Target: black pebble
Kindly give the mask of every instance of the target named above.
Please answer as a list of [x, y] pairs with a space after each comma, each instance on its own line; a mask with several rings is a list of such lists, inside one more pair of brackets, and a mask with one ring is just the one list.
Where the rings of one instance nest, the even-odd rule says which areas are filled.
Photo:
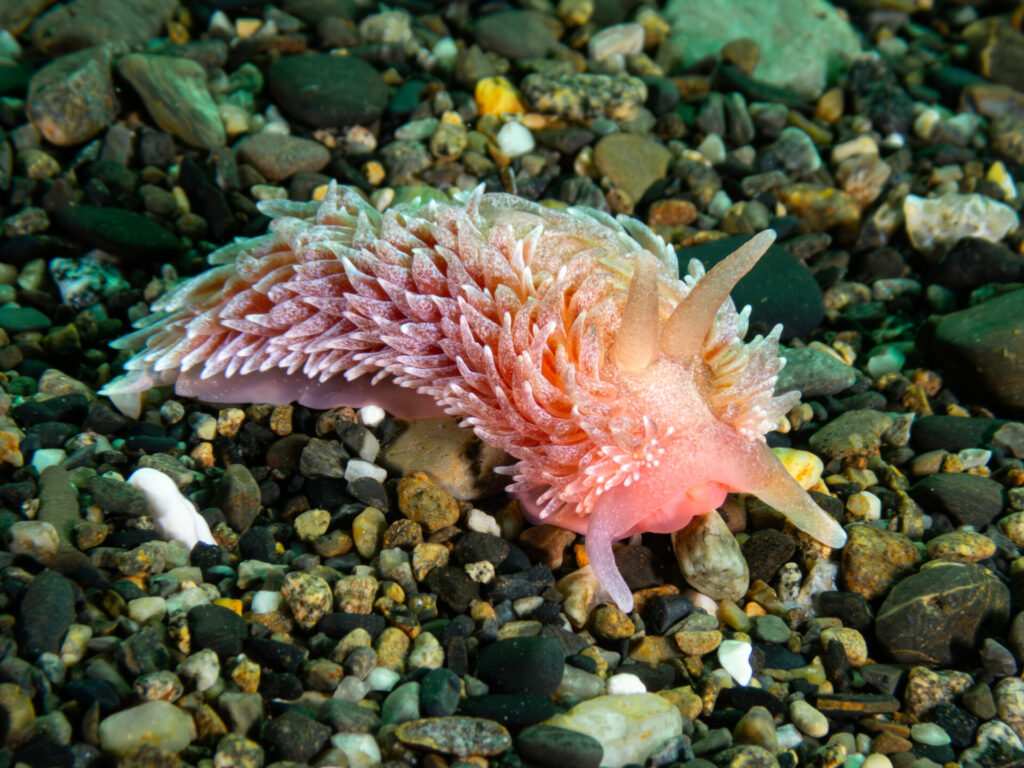
[[235, 656], [242, 652], [246, 629], [245, 621], [238, 614], [226, 607], [211, 604], [193, 607], [188, 613], [187, 617], [193, 652], [206, 648], [212, 649], [222, 658]]
[[565, 655], [557, 641], [546, 637], [518, 637], [499, 641], [485, 648], [480, 654], [477, 667], [477, 676], [491, 687], [494, 693], [528, 693], [543, 697], [551, 695], [561, 682], [564, 670]]
[[248, 560], [256, 560], [264, 562], [270, 562], [274, 559], [276, 543], [270, 530], [264, 527], [252, 527], [239, 537], [238, 548], [242, 558]]
[[521, 694], [489, 694], [461, 699], [458, 710], [459, 714], [493, 720], [509, 728], [513, 728], [536, 724], [553, 716], [557, 711], [553, 701], [528, 693]]
[[422, 715], [426, 717], [446, 717], [455, 713], [460, 699], [461, 682], [459, 677], [449, 669], [440, 668], [428, 671], [421, 680], [420, 704]]
[[32, 580], [24, 592], [19, 612], [22, 655], [28, 659], [33, 660], [43, 653], [58, 653], [63, 636], [75, 619], [74, 600], [74, 590], [70, 581], [60, 574], [51, 570], [44, 570]]
[[278, 760], [284, 760], [299, 763], [305, 763], [322, 749], [331, 734], [331, 727], [314, 720], [296, 709], [292, 709], [271, 720], [263, 730], [263, 739], [271, 754]]

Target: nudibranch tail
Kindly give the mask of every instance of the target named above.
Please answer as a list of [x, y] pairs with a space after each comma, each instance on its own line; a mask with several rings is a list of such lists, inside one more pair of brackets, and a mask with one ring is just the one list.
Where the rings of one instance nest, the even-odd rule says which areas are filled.
[[772, 230], [766, 230], [753, 237], [709, 271], [678, 304], [662, 329], [661, 344], [666, 353], [677, 360], [685, 361], [700, 353], [717, 313], [738, 281], [754, 266], [775, 240], [777, 234]]

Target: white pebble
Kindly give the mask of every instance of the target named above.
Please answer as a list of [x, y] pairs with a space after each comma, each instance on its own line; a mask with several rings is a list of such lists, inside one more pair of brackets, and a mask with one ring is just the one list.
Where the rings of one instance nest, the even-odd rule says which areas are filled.
[[158, 470], [144, 467], [137, 470], [127, 479], [128, 484], [143, 492], [147, 498], [149, 515], [153, 518], [157, 530], [164, 538], [178, 541], [191, 549], [196, 543], [217, 544], [204, 518], [199, 515], [192, 503], [182, 495], [171, 478]]
[[966, 448], [961, 450], [957, 454], [961, 461], [965, 470], [985, 466], [992, 457], [992, 452], [988, 450], [977, 448]]
[[911, 726], [911, 738], [916, 742], [930, 746], [940, 747], [951, 743], [951, 738], [945, 730], [935, 723], [919, 723]]
[[195, 606], [209, 604], [211, 601], [205, 590], [198, 587], [191, 587], [173, 594], [166, 598], [166, 601], [168, 613], [175, 613], [180, 610], [186, 612]]
[[628, 55], [642, 52], [645, 37], [644, 28], [638, 23], [630, 22], [610, 26], [594, 34], [589, 40], [588, 49], [590, 57], [596, 61], [602, 61], [614, 55]]
[[167, 604], [164, 598], [157, 596], [147, 596], [130, 600], [127, 604], [128, 616], [134, 621], [141, 625], [151, 620], [162, 621], [167, 611]]
[[369, 691], [370, 687], [367, 682], [354, 675], [350, 675], [343, 678], [335, 690], [332, 698], [355, 703], [360, 702]]
[[31, 465], [36, 471], [40, 473], [47, 467], [60, 464], [68, 455], [63, 449], [55, 448], [49, 449], [37, 449], [33, 454]]
[[531, 132], [527, 127], [516, 121], [509, 121], [498, 132], [496, 139], [499, 148], [502, 153], [510, 157], [516, 157], [527, 153], [533, 150], [535, 142]]
[[607, 694], [626, 694], [647, 693], [646, 687], [639, 677], [631, 673], [619, 673], [608, 678], [607, 683]]
[[749, 661], [752, 650], [752, 646], [748, 643], [732, 639], [727, 639], [722, 641], [717, 650], [718, 659], [720, 664], [739, 685], [744, 686], [748, 685], [752, 677], [752, 669]]
[[193, 413], [189, 418], [189, 424], [193, 430], [194, 437], [200, 440], [207, 441], [213, 440], [217, 434], [217, 419], [210, 414], [204, 413]]
[[706, 136], [696, 150], [713, 164], [718, 164], [724, 162], [726, 158], [726, 148], [724, 143], [720, 136], [715, 133], [711, 133]]
[[371, 429], [375, 428], [381, 424], [386, 417], [386, 413], [383, 408], [375, 405], [370, 405], [359, 409], [357, 415], [360, 422], [365, 426]]
[[265, 614], [274, 612], [279, 606], [283, 597], [279, 591], [263, 590], [259, 590], [254, 593], [251, 604], [251, 610], [253, 614]]
[[784, 750], [794, 748], [801, 744], [804, 740], [804, 736], [794, 724], [790, 723], [776, 728], [776, 733], [779, 749]]
[[365, 681], [368, 685], [370, 690], [387, 692], [391, 690], [401, 677], [399, 673], [387, 668], [377, 666], [367, 676]]
[[356, 733], [339, 733], [331, 736], [331, 744], [345, 755], [349, 768], [370, 768], [381, 764], [382, 760], [380, 749], [375, 738], [372, 734]]
[[361, 459], [352, 459], [347, 462], [344, 477], [347, 482], [352, 482], [364, 477], [370, 477], [382, 483], [387, 479], [387, 474], [386, 470], [382, 468]]
[[477, 532], [501, 537], [501, 529], [496, 519], [492, 516], [478, 509], [472, 508], [467, 516], [467, 529]]
[[882, 507], [880, 499], [874, 494], [869, 491], [861, 491], [850, 496], [847, 501], [847, 509], [856, 514], [859, 521], [866, 521], [879, 520], [881, 517], [881, 511]]

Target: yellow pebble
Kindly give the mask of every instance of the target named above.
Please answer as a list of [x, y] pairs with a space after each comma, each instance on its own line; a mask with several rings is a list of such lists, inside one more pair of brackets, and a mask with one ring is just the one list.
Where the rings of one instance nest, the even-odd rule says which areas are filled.
[[790, 448], [778, 447], [772, 449], [787, 470], [806, 491], [817, 484], [821, 477], [824, 467], [822, 460], [814, 454], [809, 452]]
[[519, 97], [518, 93], [512, 84], [503, 76], [480, 79], [476, 84], [474, 96], [480, 116], [524, 113], [526, 110]]
[[238, 599], [226, 598], [220, 598], [214, 601], [214, 604], [227, 608], [231, 610], [240, 616], [242, 615], [243, 609], [242, 601]]
[[240, 18], [236, 20], [236, 33], [240, 38], [248, 37], [254, 34], [259, 30], [263, 23], [261, 19], [255, 18]]

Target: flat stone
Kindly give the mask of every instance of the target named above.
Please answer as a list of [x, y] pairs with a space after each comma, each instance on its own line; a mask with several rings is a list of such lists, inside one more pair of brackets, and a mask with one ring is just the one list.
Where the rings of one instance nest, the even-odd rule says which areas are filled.
[[932, 561], [894, 586], [879, 610], [875, 624], [876, 636], [896, 662], [934, 667], [951, 664], [961, 649], [977, 648], [982, 627], [999, 627], [1009, 621], [1010, 591], [992, 572], [981, 566], [947, 561]]
[[291, 709], [267, 722], [262, 732], [263, 740], [272, 756], [278, 759], [300, 763], [306, 763], [322, 749], [331, 735], [331, 727], [320, 723], [296, 709]]
[[708, 55], [717, 55], [724, 44], [742, 38], [751, 38], [760, 47], [760, 56], [753, 74], [755, 80], [794, 91], [806, 99], [817, 98], [836, 74], [835, 70], [849, 64], [861, 52], [858, 36], [832, 5], [821, 0], [780, 0], [769, 5], [753, 0], [724, 0], [713, 2], [702, 0], [671, 0], [663, 9], [663, 16], [672, 26], [671, 39], [684, 54], [684, 67]]
[[516, 740], [516, 746], [519, 754], [531, 763], [550, 768], [598, 768], [602, 765], [603, 747], [597, 739], [587, 734], [572, 730], [548, 725], [538, 725], [527, 728], [520, 732]]
[[188, 613], [188, 622], [193, 652], [207, 647], [213, 650], [222, 658], [235, 656], [242, 652], [243, 643], [246, 633], [246, 626], [242, 617], [228, 608], [218, 605], [209, 604], [193, 607]]
[[25, 658], [36, 659], [41, 653], [58, 653], [64, 635], [75, 619], [74, 596], [71, 581], [53, 570], [44, 570], [32, 580], [26, 589], [19, 609], [20, 651]]
[[268, 73], [268, 89], [282, 109], [300, 121], [317, 128], [326, 128], [370, 123], [380, 116], [387, 104], [388, 90], [384, 80], [373, 66], [354, 56], [338, 56], [326, 54], [305, 54], [282, 57], [272, 65]]
[[142, 47], [152, 39], [158, 37], [177, 6], [176, 0], [76, 0], [56, 7], [40, 16], [32, 24], [30, 32], [35, 48], [47, 54], [54, 56], [109, 41], [132, 47]]
[[590, 736], [601, 743], [603, 750], [601, 765], [617, 768], [630, 764], [644, 764], [648, 756], [670, 738], [680, 733], [682, 728], [682, 717], [678, 709], [666, 699], [653, 693], [604, 695], [581, 703], [567, 712], [550, 718], [543, 724], [576, 731]]
[[627, 133], [614, 133], [601, 138], [594, 148], [594, 163], [599, 173], [607, 178], [613, 187], [621, 190], [633, 206], [639, 202], [648, 188], [654, 183], [665, 176], [671, 155], [668, 149], [654, 139]]
[[564, 668], [565, 654], [555, 639], [544, 637], [519, 637], [499, 641], [485, 648], [480, 655], [476, 675], [489, 685], [494, 693], [529, 693], [539, 696], [548, 696], [556, 690], [561, 680]]
[[284, 180], [301, 171], [318, 172], [326, 166], [330, 159], [330, 151], [319, 141], [265, 131], [246, 138], [236, 146], [235, 152], [239, 161], [249, 163], [267, 178], [273, 181]]
[[1002, 484], [989, 478], [963, 473], [947, 473], [929, 475], [911, 487], [909, 494], [928, 514], [945, 514], [955, 526], [969, 525], [980, 531], [999, 516], [1005, 504], [1005, 492]]
[[997, 242], [1019, 226], [1019, 217], [1012, 207], [979, 193], [962, 194], [958, 193], [948, 193], [934, 198], [922, 198], [915, 195], [907, 195], [903, 206], [907, 233], [914, 248], [935, 262], [961, 239], [968, 237], [978, 237]]
[[143, 744], [154, 744], [174, 754], [186, 748], [197, 735], [192, 716], [167, 701], [157, 700], [144, 703], [111, 715], [100, 721], [98, 731], [101, 750], [122, 757]]
[[936, 327], [932, 345], [932, 353], [961, 388], [967, 391], [982, 391], [1004, 405], [1014, 408], [1024, 407], [1024, 290], [1016, 290], [944, 317]]
[[65, 206], [54, 214], [53, 218], [58, 227], [91, 246], [125, 258], [131, 263], [172, 258], [180, 252], [183, 244], [167, 229], [139, 213], [120, 208], [88, 205]]
[[489, 50], [511, 59], [534, 58], [543, 57], [557, 45], [557, 41], [543, 15], [535, 11], [521, 10], [507, 10], [482, 16], [475, 22], [474, 35], [477, 43], [485, 50]]
[[228, 466], [220, 480], [217, 491], [216, 504], [223, 512], [228, 523], [237, 533], [242, 534], [247, 532], [260, 509], [261, 503], [261, 492], [258, 484], [247, 467], [243, 464], [236, 463]]
[[896, 580], [903, 574], [911, 570], [919, 561], [921, 556], [911, 540], [901, 534], [884, 530], [865, 524], [859, 524], [848, 527], [848, 541], [842, 552], [842, 577], [847, 591], [857, 594], [867, 600], [872, 600], [885, 594]]
[[33, 75], [29, 84], [26, 106], [28, 117], [48, 142], [58, 146], [69, 146], [81, 143], [97, 135], [117, 117], [120, 107], [111, 75], [111, 68], [115, 56], [124, 49], [112, 43], [99, 45], [58, 58], [39, 70]]
[[193, 146], [213, 150], [225, 144], [226, 136], [219, 112], [208, 89], [206, 72], [200, 64], [189, 59], [174, 56], [132, 53], [118, 60], [118, 71], [132, 86], [142, 99], [150, 115], [160, 128]]

